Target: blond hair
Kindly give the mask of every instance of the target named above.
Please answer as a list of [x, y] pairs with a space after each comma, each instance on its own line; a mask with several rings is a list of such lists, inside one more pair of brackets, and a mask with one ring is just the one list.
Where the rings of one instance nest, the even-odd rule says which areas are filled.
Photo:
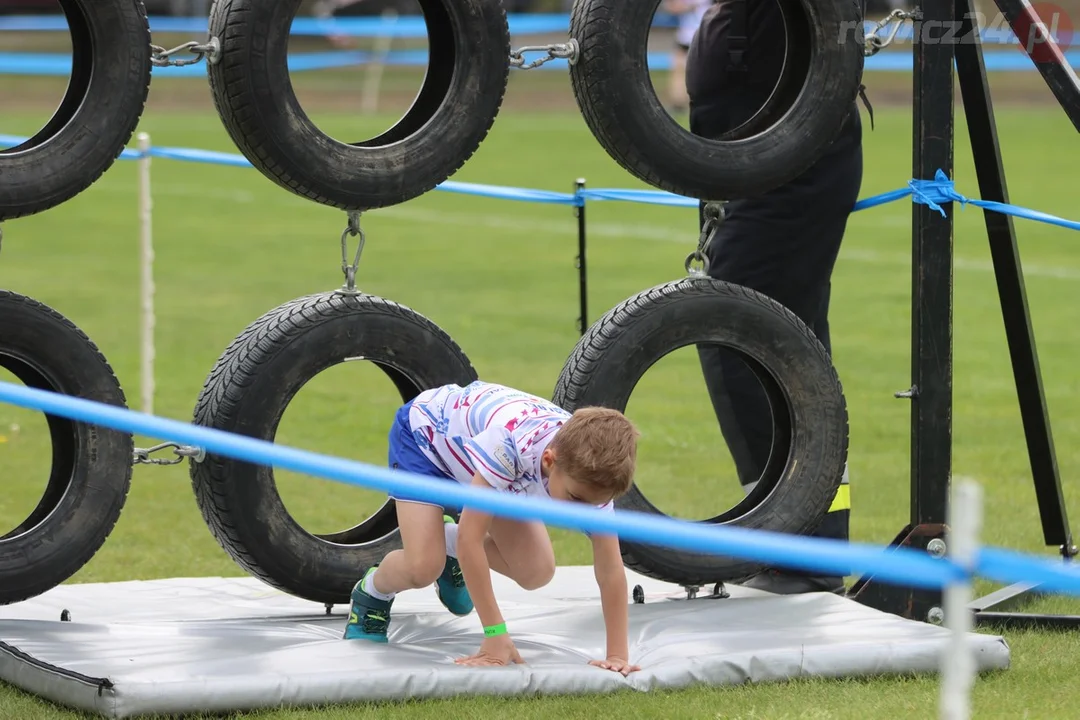
[[637, 440], [640, 434], [627, 417], [617, 410], [601, 407], [586, 407], [576, 410], [558, 431], [549, 446], [555, 453], [555, 466], [576, 481], [610, 493], [614, 499], [625, 494], [633, 483], [636, 461]]

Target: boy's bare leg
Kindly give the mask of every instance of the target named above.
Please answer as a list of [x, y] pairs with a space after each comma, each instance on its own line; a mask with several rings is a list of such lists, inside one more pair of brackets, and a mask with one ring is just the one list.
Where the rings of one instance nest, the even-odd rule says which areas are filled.
[[375, 588], [379, 593], [390, 594], [409, 589], [424, 588], [436, 582], [446, 563], [446, 553], [443, 508], [419, 503], [397, 501], [395, 505], [404, 549], [389, 552], [379, 565], [373, 578]]
[[525, 522], [496, 517], [492, 521], [485, 543], [485, 549], [491, 569], [513, 580], [525, 590], [535, 590], [548, 584], [554, 575], [555, 567], [554, 552], [546, 526], [539, 522]]

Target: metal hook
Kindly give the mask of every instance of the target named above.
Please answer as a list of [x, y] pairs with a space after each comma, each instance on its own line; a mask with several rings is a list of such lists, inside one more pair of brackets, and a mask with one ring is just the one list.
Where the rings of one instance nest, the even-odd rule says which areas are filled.
[[[342, 265], [342, 270], [345, 276], [345, 284], [339, 292], [350, 294], [358, 294], [356, 287], [356, 274], [366, 239], [363, 231], [360, 226], [360, 211], [349, 211], [348, 216], [348, 224], [341, 237]], [[348, 240], [349, 236], [359, 236], [360, 240], [352, 263], [348, 263]]]
[[705, 203], [702, 210], [703, 222], [697, 249], [688, 255], [684, 262], [684, 267], [689, 276], [702, 277], [708, 274], [710, 263], [707, 253], [712, 240], [718, 226], [726, 216], [726, 207], [723, 202], [712, 201]]

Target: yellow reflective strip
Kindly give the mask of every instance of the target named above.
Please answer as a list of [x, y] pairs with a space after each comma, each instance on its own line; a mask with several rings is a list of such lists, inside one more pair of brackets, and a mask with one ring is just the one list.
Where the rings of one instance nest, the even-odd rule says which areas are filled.
[[850, 492], [850, 485], [843, 484], [838, 487], [837, 493], [828, 512], [833, 512], [851, 509]]

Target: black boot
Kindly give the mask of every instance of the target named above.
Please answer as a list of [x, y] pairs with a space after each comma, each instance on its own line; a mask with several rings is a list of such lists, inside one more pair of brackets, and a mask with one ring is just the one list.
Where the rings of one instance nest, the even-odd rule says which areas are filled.
[[762, 590], [776, 594], [787, 595], [818, 592], [827, 592], [842, 595], [846, 592], [842, 577], [835, 576], [817, 577], [771, 569], [761, 573], [740, 584], [745, 587]]

